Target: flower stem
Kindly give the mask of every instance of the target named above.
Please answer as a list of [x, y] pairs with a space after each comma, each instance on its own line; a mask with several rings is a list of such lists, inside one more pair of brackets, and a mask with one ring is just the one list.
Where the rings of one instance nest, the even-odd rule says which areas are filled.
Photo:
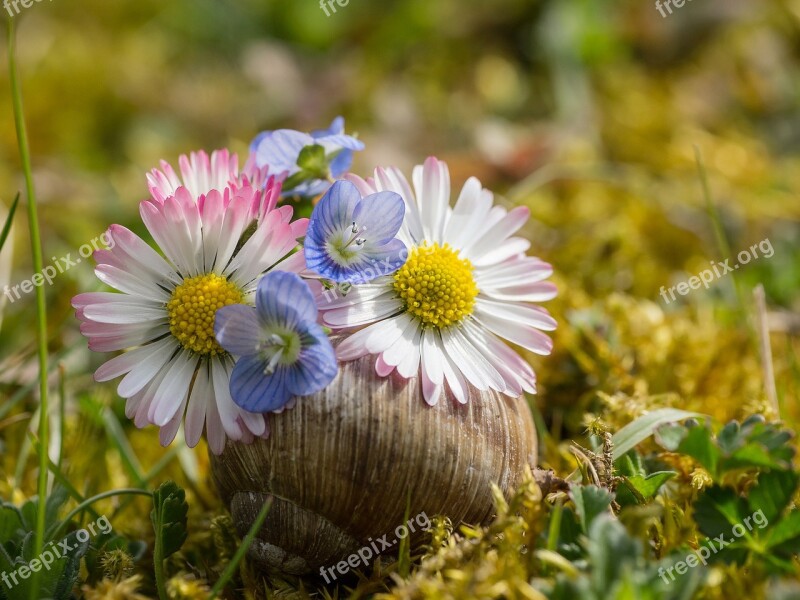
[[264, 523], [272, 505], [272, 498], [269, 498], [264, 504], [252, 525], [250, 529], [237, 550], [234, 556], [225, 569], [222, 575], [213, 587], [208, 600], [215, 600], [224, 589], [227, 584], [234, 575], [240, 563], [244, 558], [246, 554]]
[[[46, 520], [46, 505], [48, 470], [48, 421], [49, 415], [48, 404], [47, 369], [48, 360], [46, 308], [44, 286], [36, 286], [38, 355], [39, 371], [40, 403], [38, 433], [40, 447], [38, 479], [38, 499], [33, 557], [40, 555], [43, 549]], [[43, 266], [40, 233], [33, 181], [29, 147], [23, 109], [22, 95], [16, 59], [14, 18], [8, 18], [8, 59], [14, 118], [21, 162], [25, 179], [30, 237], [34, 272], [42, 272]], [[33, 574], [30, 598], [34, 600], [38, 599], [39, 583], [38, 572]]]

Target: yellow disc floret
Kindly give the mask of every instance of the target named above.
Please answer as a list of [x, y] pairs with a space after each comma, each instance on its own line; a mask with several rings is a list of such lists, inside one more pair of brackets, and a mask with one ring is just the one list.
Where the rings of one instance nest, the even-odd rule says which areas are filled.
[[458, 253], [448, 245], [441, 246], [435, 243], [414, 248], [406, 262], [394, 275], [394, 289], [404, 303], [407, 311], [427, 326], [432, 326], [441, 329], [457, 323], [472, 313], [479, 290], [474, 278], [472, 265], [469, 260], [461, 258]]
[[244, 299], [242, 292], [232, 283], [220, 275], [212, 273], [188, 278], [176, 287], [167, 305], [171, 333], [184, 348], [202, 355], [214, 356], [225, 352], [214, 337], [214, 324], [216, 311], [223, 306], [234, 304], [243, 303]]

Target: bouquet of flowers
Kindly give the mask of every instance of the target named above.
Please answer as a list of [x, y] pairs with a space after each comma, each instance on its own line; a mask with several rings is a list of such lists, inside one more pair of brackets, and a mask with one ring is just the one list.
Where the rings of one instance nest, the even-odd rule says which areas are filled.
[[[468, 403], [471, 389], [496, 391], [511, 397], [536, 391], [533, 369], [506, 341], [538, 354], [549, 354], [553, 343], [543, 331], [554, 330], [556, 322], [538, 303], [555, 297], [551, 265], [525, 254], [531, 242], [515, 235], [530, 216], [525, 206], [508, 210], [494, 203], [492, 194], [474, 177], [467, 180], [452, 206], [449, 168], [434, 157], [414, 168], [410, 181], [398, 168], [378, 168], [366, 179], [349, 172], [354, 152], [364, 150], [363, 142], [345, 133], [343, 119], [337, 118], [327, 130], [308, 133], [289, 130], [266, 131], [255, 138], [243, 169], [228, 149], [180, 157], [178, 172], [165, 162], [147, 175], [150, 197], [139, 205], [141, 217], [161, 253], [125, 227], [112, 224], [107, 235], [114, 243], [95, 253], [97, 278], [117, 292], [86, 292], [72, 299], [82, 330], [94, 352], [126, 351], [102, 365], [94, 375], [98, 382], [122, 377], [116, 391], [127, 400], [126, 413], [138, 426], [158, 425], [162, 445], [171, 444], [184, 420], [187, 445], [196, 446], [205, 428], [211, 452], [221, 454], [228, 440], [246, 443], [269, 435], [268, 415], [291, 409], [299, 400], [328, 386], [337, 375], [339, 363], [371, 354], [377, 375], [419, 380], [424, 401], [432, 406], [449, 394], [459, 403]], [[319, 197], [309, 218], [295, 218], [290, 198]], [[335, 349], [328, 334], [341, 332]]]

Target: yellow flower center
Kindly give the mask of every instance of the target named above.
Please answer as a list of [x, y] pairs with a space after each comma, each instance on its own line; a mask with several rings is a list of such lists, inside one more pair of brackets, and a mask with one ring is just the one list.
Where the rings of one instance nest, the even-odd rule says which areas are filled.
[[214, 324], [216, 311], [223, 306], [234, 304], [243, 303], [244, 299], [243, 293], [232, 283], [220, 275], [210, 273], [189, 278], [176, 287], [167, 305], [171, 333], [184, 348], [205, 356], [215, 356], [224, 352], [223, 348], [218, 344], [214, 336]]
[[420, 320], [425, 325], [441, 329], [457, 323], [472, 313], [477, 295], [479, 291], [473, 275], [473, 267], [469, 260], [461, 258], [458, 253], [448, 245], [441, 246], [435, 244], [416, 247], [412, 250], [406, 263], [394, 274], [394, 288], [404, 303], [408, 312]]

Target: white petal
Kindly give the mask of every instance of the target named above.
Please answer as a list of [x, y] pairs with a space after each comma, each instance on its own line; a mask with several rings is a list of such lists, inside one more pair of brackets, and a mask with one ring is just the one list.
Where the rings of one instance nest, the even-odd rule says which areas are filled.
[[530, 241], [523, 238], [510, 238], [495, 248], [482, 255], [474, 257], [473, 263], [476, 267], [480, 267], [498, 264], [510, 258], [524, 253], [528, 251], [531, 245]]
[[351, 334], [336, 346], [336, 355], [338, 360], [343, 361], [353, 360], [367, 354], [366, 341], [374, 327], [378, 326], [379, 322], [356, 332]]
[[381, 377], [386, 377], [394, 371], [395, 366], [386, 364], [383, 360], [382, 356], [380, 355], [376, 358], [375, 367], [376, 373]]
[[162, 427], [172, 420], [187, 397], [188, 392], [197, 361], [189, 356], [189, 352], [186, 351], [174, 358], [164, 380], [156, 392], [148, 413], [148, 417], [152, 423]]
[[557, 294], [557, 289], [554, 284], [548, 281], [527, 284], [522, 284], [512, 287], [506, 287], [499, 289], [493, 289], [481, 288], [481, 295], [488, 297], [494, 300], [505, 301], [530, 302], [541, 302], [553, 299]]
[[388, 365], [397, 367], [406, 355], [413, 350], [411, 346], [420, 329], [419, 321], [411, 318], [406, 324], [401, 335], [382, 355], [383, 361]]
[[503, 393], [510, 396], [517, 397], [521, 394], [522, 388], [520, 383], [520, 379], [506, 361], [501, 356], [494, 347], [490, 347], [489, 339], [495, 337], [490, 333], [479, 325], [469, 321], [464, 324], [464, 330], [465, 334], [480, 354], [486, 358], [489, 363], [493, 366], [503, 379], [505, 386]]
[[460, 369], [448, 354], [446, 348], [443, 347], [442, 353], [445, 360], [443, 364], [445, 379], [450, 389], [457, 401], [461, 404], [467, 404], [469, 397], [469, 387]]
[[121, 375], [128, 373], [155, 351], [157, 352], [165, 347], [172, 346], [174, 349], [178, 345], [174, 342], [157, 342], [151, 345], [141, 347], [130, 351], [111, 359], [98, 368], [94, 375], [95, 381], [100, 382], [109, 381]]
[[519, 206], [506, 213], [499, 222], [489, 228], [472, 244], [462, 247], [462, 256], [471, 259], [476, 259], [491, 253], [491, 251], [503, 245], [506, 241], [511, 236], [519, 230], [529, 218], [531, 212], [527, 207]]
[[335, 287], [330, 289], [323, 289], [317, 297], [317, 303], [320, 309], [324, 311], [356, 304], [376, 299], [385, 294], [393, 293], [391, 286], [384, 282], [354, 286], [345, 293]]
[[507, 321], [511, 323], [536, 328], [545, 331], [552, 331], [556, 329], [558, 323], [544, 310], [517, 303], [499, 302], [479, 297], [478, 297], [475, 304], [475, 316], [486, 315]]
[[444, 361], [440, 347], [439, 335], [438, 331], [431, 329], [425, 329], [421, 339], [422, 353], [421, 357], [422, 361], [423, 371], [427, 373], [431, 381], [437, 385], [441, 385], [444, 378], [443, 363]]
[[423, 396], [426, 402], [432, 406], [437, 403], [442, 390], [444, 379], [444, 367], [445, 359], [439, 345], [439, 333], [435, 330], [428, 329], [423, 332], [421, 343], [422, 348], [421, 357], [423, 392]]
[[479, 323], [495, 334], [535, 353], [543, 355], [547, 355], [551, 353], [553, 347], [552, 340], [545, 334], [531, 327], [522, 327], [517, 323], [500, 318], [484, 312], [479, 315], [477, 312], [474, 316]]
[[108, 285], [122, 292], [156, 302], [167, 302], [171, 296], [166, 291], [157, 285], [151, 280], [140, 279], [134, 275], [118, 268], [107, 264], [101, 264], [96, 267], [95, 271], [96, 277]]
[[[151, 279], [157, 284], [169, 287], [168, 282], [176, 285], [181, 283], [181, 279], [169, 263], [138, 236], [129, 230], [119, 225], [112, 225], [109, 230], [115, 245], [111, 252], [124, 255], [123, 262], [129, 263], [129, 266], [136, 266], [139, 277], [143, 279]], [[150, 277], [144, 277], [145, 273]]]
[[199, 370], [193, 384], [188, 402], [185, 418], [185, 439], [188, 447], [193, 448], [199, 443], [205, 426], [207, 403], [214, 403], [214, 393], [209, 376], [208, 369], [204, 364]]
[[83, 311], [85, 318], [102, 323], [121, 324], [147, 323], [155, 326], [165, 322], [168, 315], [163, 305], [159, 306], [155, 303], [149, 304], [133, 299], [127, 302], [123, 301], [112, 303], [88, 305]]
[[408, 246], [414, 245], [423, 241], [424, 235], [421, 216], [415, 195], [403, 173], [397, 168], [378, 168], [375, 172], [375, 185], [377, 191], [393, 191], [401, 195], [406, 205], [406, 215], [398, 237]]
[[417, 200], [422, 218], [422, 223], [426, 241], [441, 242], [443, 235], [447, 213], [449, 207], [450, 185], [449, 171], [446, 164], [433, 157], [429, 157], [424, 164], [414, 168], [412, 177], [414, 184]]
[[472, 385], [481, 390], [492, 389], [499, 391], [505, 391], [505, 382], [503, 378], [491, 364], [475, 347], [471, 340], [455, 326], [442, 332], [443, 341], [448, 354], [454, 361], [466, 378]]
[[366, 340], [365, 346], [370, 354], [380, 354], [393, 345], [399, 338], [412, 319], [407, 313], [401, 313], [395, 317], [381, 321], [375, 324]]
[[[454, 247], [459, 248], [464, 247], [464, 240], [468, 239], [461, 237], [475, 217], [475, 213], [479, 213], [478, 216], [483, 212], [480, 207], [482, 187], [478, 179], [474, 177], [470, 177], [464, 185], [451, 215], [448, 221], [444, 234], [443, 241], [450, 244]], [[485, 210], [488, 211], [488, 205]]]
[[356, 327], [384, 319], [396, 314], [402, 310], [402, 302], [392, 295], [386, 297], [382, 296], [375, 300], [337, 309], [326, 311], [323, 316], [323, 321], [332, 327]]
[[422, 328], [418, 327], [413, 338], [408, 346], [408, 351], [397, 365], [397, 372], [403, 377], [407, 379], [414, 377], [418, 374], [420, 365], [421, 351], [421, 344]]
[[176, 350], [175, 340], [167, 338], [141, 348], [150, 350], [130, 371], [121, 381], [117, 389], [119, 396], [127, 398], [141, 391], [147, 383], [151, 381], [160, 370], [170, 359]]

